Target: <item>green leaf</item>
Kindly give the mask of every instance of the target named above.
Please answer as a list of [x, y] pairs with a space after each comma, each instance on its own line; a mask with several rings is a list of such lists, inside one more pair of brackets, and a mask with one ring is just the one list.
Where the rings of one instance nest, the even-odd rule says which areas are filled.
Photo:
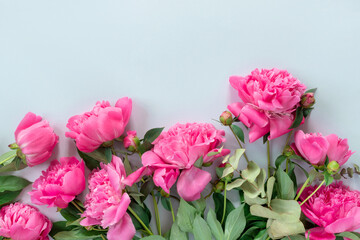
[[236, 135], [240, 140], [240, 141], [244, 143], [245, 139], [244, 138], [244, 133], [242, 129], [236, 125], [233, 124], [229, 127], [231, 127]]
[[[223, 215], [224, 203], [224, 197], [222, 194], [218, 193], [214, 193], [213, 196], [213, 201], [214, 199], [216, 217], [218, 221], [221, 221]], [[235, 208], [232, 203], [229, 199], [226, 199], [226, 205], [225, 216], [225, 220], [230, 212], [234, 210]]]
[[184, 232], [192, 232], [193, 228], [193, 223], [195, 216], [196, 212], [197, 212], [196, 208], [195, 208], [185, 201], [186, 200], [181, 199], [180, 202], [179, 209], [178, 207], [177, 219], [179, 228]]
[[70, 222], [74, 222], [80, 218], [81, 212], [71, 203], [69, 203], [67, 208], [63, 209], [60, 210], [60, 214], [68, 221]]
[[304, 93], [315, 93], [317, 89], [318, 88], [313, 88], [308, 90]]
[[192, 206], [194, 206], [198, 213], [200, 213], [202, 216], [204, 212], [206, 207], [206, 201], [202, 196], [201, 198], [195, 201], [190, 202]]
[[[225, 169], [221, 178], [223, 178], [227, 176], [229, 174], [235, 171], [238, 167], [239, 161], [242, 155], [244, 154], [245, 150], [246, 149], [236, 149], [234, 155], [228, 158], [228, 163], [232, 166], [230, 166], [225, 168]], [[226, 157], [223, 162], [225, 162], [227, 159]]]
[[1, 165], [7, 165], [11, 163], [15, 158], [17, 156], [16, 151], [17, 150], [13, 150], [8, 152], [7, 152], [1, 155], [0, 158]]
[[194, 164], [195, 167], [201, 168], [203, 164], [203, 156], [202, 156], [197, 159], [197, 160]]
[[263, 136], [263, 144], [265, 144], [268, 140], [269, 135], [270, 137], [270, 132], [266, 134]]
[[[81, 151], [82, 155], [78, 154], [84, 159], [85, 162], [89, 159], [93, 159], [99, 162], [107, 163], [106, 155], [105, 154], [106, 148], [101, 147], [91, 152], [88, 153], [82, 152]], [[90, 158], [86, 158], [87, 157], [86, 156], [90, 157]], [[85, 161], [85, 158], [87, 159]]]
[[170, 199], [162, 196], [160, 197], [162, 205], [164, 208], [165, 209], [168, 211], [171, 211], [170, 203]]
[[105, 158], [107, 163], [111, 163], [112, 157], [112, 152], [111, 148], [107, 147], [106, 149], [105, 147]]
[[171, 240], [188, 240], [187, 234], [185, 232], [181, 231], [178, 225], [177, 221], [174, 223], [173, 224], [171, 228], [170, 239]]
[[278, 193], [280, 198], [286, 200], [290, 200], [294, 199], [295, 195], [294, 183], [293, 182], [287, 174], [280, 168], [276, 171], [276, 175]]
[[231, 189], [236, 188], [242, 186], [246, 181], [246, 180], [239, 178], [237, 179], [236, 179], [232, 182], [228, 184], [227, 183], [226, 190], [228, 191], [233, 190]]
[[303, 119], [303, 112], [301, 107], [298, 107], [296, 111], [296, 114], [294, 122], [292, 124], [289, 129], [293, 129], [299, 126], [301, 123]]
[[287, 157], [283, 155], [281, 155], [275, 160], [275, 164], [276, 168], [279, 168], [283, 162], [287, 159]]
[[267, 194], [266, 192], [267, 198], [267, 203], [269, 207], [270, 205], [270, 203], [272, 198], [273, 188], [276, 180], [275, 177], [272, 176], [268, 179], [267, 184]]
[[213, 209], [209, 209], [209, 211], [207, 215], [207, 222], [209, 226], [212, 233], [216, 240], [223, 240], [224, 238], [224, 233], [220, 223], [216, 218], [216, 217], [215, 213]]
[[143, 184], [142, 185], [140, 189], [140, 193], [144, 194], [143, 195], [143, 197], [141, 197], [141, 201], [144, 201], [154, 188], [155, 186], [153, 181], [151, 178]]
[[74, 226], [66, 226], [67, 222], [65, 221], [59, 221], [57, 222], [53, 222], [53, 225], [49, 234], [52, 237], [54, 237], [55, 234], [59, 232], [66, 231], [70, 231], [76, 227]]
[[144, 136], [144, 141], [147, 141], [151, 143], [154, 142], [161, 133], [163, 131], [164, 127], [160, 128], [154, 128], [147, 131]]
[[304, 109], [303, 110], [303, 114], [306, 119], [310, 114], [314, 108], [306, 108]]
[[1, 192], [0, 195], [0, 206], [1, 206], [8, 203], [13, 202], [16, 198], [21, 192], [21, 190], [17, 191], [9, 191]]
[[262, 230], [255, 236], [254, 240], [266, 240], [268, 236], [267, 231], [265, 228], [264, 230]]
[[0, 176], [0, 192], [9, 191], [16, 191], [21, 190], [30, 184], [31, 182], [25, 179], [20, 177], [14, 176], [8, 175], [10, 176]]
[[242, 178], [250, 182], [255, 182], [256, 178], [257, 178], [261, 171], [261, 170], [257, 164], [253, 161], [250, 161], [248, 164], [246, 169], [241, 172], [241, 176], [244, 177]]
[[295, 162], [291, 162], [301, 169], [307, 178], [309, 177], [309, 173], [301, 166]]
[[92, 169], [99, 168], [100, 166], [100, 162], [86, 154], [87, 153], [81, 152], [81, 151], [77, 149], [79, 155], [83, 160], [89, 170], [94, 170]]
[[4, 166], [2, 165], [0, 165], [0, 173], [15, 171], [23, 169], [27, 167], [27, 166], [20, 158], [16, 157], [15, 158], [11, 163], [10, 163]]
[[324, 178], [326, 186], [329, 186], [334, 180], [334, 179], [331, 175], [331, 174], [326, 171], [324, 171]]
[[55, 240], [71, 240], [78, 239], [76, 240], [85, 239], [90, 239], [101, 236], [101, 234], [105, 234], [104, 232], [94, 231], [88, 231], [84, 228], [82, 227], [80, 228], [75, 228], [70, 231], [62, 231], [55, 234], [54, 237]]
[[238, 240], [243, 240], [254, 239], [255, 235], [259, 232], [259, 228], [255, 226], [248, 228], [242, 235], [240, 239]]
[[149, 236], [146, 237], [140, 239], [144, 240], [167, 240], [163, 237], [158, 235], [153, 235]]
[[246, 220], [244, 212], [244, 205], [242, 204], [237, 208], [232, 211], [231, 211], [226, 220], [225, 227], [225, 239], [228, 240], [235, 240], [240, 236], [244, 229], [246, 224]]
[[287, 236], [281, 239], [282, 240], [306, 240], [305, 236], [299, 235], [290, 235], [292, 236]]
[[[143, 206], [145, 207], [140, 206], [139, 204], [135, 202], [131, 202], [130, 205], [130, 206], [133, 210], [147, 227], [149, 226], [151, 219], [151, 213], [150, 211], [144, 203]], [[143, 229], [143, 228], [139, 221], [134, 217], [132, 213], [129, 212], [129, 214], [132, 219], [132, 221], [134, 225], [137, 230]]]
[[198, 214], [197, 214], [194, 220], [193, 225], [193, 230], [194, 238], [195, 240], [212, 239], [212, 236], [211, 231], [208, 225], [204, 219]]
[[336, 234], [336, 236], [345, 237], [349, 238], [353, 240], [360, 240], [360, 233], [354, 232], [342, 232], [344, 233], [340, 233]]

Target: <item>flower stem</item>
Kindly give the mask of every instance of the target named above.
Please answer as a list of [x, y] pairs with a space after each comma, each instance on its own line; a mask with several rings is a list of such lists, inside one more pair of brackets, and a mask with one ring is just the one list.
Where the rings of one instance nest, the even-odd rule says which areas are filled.
[[142, 226], [146, 232], [150, 235], [153, 235], [153, 233], [151, 232], [140, 218], [130, 206], [128, 206], [128, 209], [130, 212], [137, 220]]
[[14, 151], [13, 154], [12, 154], [6, 158], [2, 161], [0, 162], [0, 166], [1, 165], [11, 159], [17, 156], [16, 151]]
[[306, 180], [299, 191], [295, 199], [295, 201], [297, 201], [301, 195], [304, 190], [307, 186], [310, 180], [310, 178], [307, 178]]
[[224, 205], [223, 203], [224, 207], [223, 210], [223, 214], [221, 222], [221, 226], [222, 225], [225, 219], [226, 209], [226, 201], [227, 203], [226, 199], [227, 201], [226, 195], [227, 191], [226, 190], [227, 185], [227, 181], [225, 181], [224, 192]]
[[73, 204], [82, 214], [83, 212], [83, 211], [80, 207], [79, 205], [78, 207], [78, 205], [74, 200], [70, 202]]
[[159, 211], [157, 202], [153, 191], [151, 193], [153, 200], [155, 214], [156, 222], [158, 233], [161, 236], [162, 235], [161, 230], [161, 225]]
[[319, 186], [315, 189], [316, 190], [312, 192], [300, 205], [301, 206], [309, 199], [316, 193], [325, 182], [325, 180], [323, 180]]
[[284, 152], [289, 143], [291, 136], [294, 130], [292, 129], [289, 133], [287, 137], [283, 151]]
[[268, 166], [268, 176], [271, 176], [270, 168], [271, 166], [270, 151], [270, 142], [268, 139], [267, 144], [267, 152]]
[[[242, 145], [239, 139], [232, 128], [231, 125], [229, 127], [236, 139], [241, 149], [243, 149]], [[247, 162], [248, 164], [249, 162], [249, 160], [245, 152], [244, 154], [243, 154]]]
[[169, 204], [172, 216], [173, 222], [174, 224], [175, 220], [175, 216], [173, 208], [170, 197], [168, 200], [169, 200]]
[[102, 235], [104, 234], [101, 234], [101, 238], [104, 240], [106, 240], [106, 238]]

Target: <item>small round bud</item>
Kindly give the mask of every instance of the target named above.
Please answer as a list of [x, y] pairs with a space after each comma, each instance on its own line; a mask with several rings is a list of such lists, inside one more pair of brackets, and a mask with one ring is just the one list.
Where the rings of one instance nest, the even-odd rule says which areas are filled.
[[212, 162], [206, 162], [208, 163], [203, 163], [203, 165], [201, 166], [205, 167], [209, 167], [214, 163]]
[[224, 180], [225, 181], [230, 182], [232, 179], [234, 175], [235, 174], [231, 173], [227, 175], [223, 178]]
[[124, 146], [128, 151], [135, 152], [138, 148], [140, 144], [140, 140], [139, 139], [136, 135], [136, 131], [128, 131], [126, 136], [123, 141]]
[[225, 187], [225, 185], [223, 181], [219, 181], [213, 188], [214, 192], [217, 193], [222, 193], [220, 192], [224, 191]]
[[161, 189], [160, 193], [162, 197], [168, 198], [169, 196], [170, 198], [170, 194], [166, 192], [162, 189]]
[[315, 103], [314, 93], [304, 93], [306, 94], [302, 95], [301, 100], [301, 106], [304, 108], [311, 108]]
[[19, 145], [18, 147], [17, 143], [11, 143], [13, 144], [9, 144], [8, 147], [13, 150], [18, 149], [19, 149]]
[[286, 146], [283, 152], [283, 154], [284, 156], [289, 157], [295, 154], [295, 152], [290, 146]]
[[330, 174], [334, 174], [338, 172], [340, 168], [340, 167], [339, 163], [335, 161], [330, 161], [332, 162], [329, 162], [327, 166], [327, 170]]
[[231, 112], [227, 111], [225, 111], [220, 115], [219, 119], [222, 124], [226, 126], [230, 126], [233, 122], [233, 120]]

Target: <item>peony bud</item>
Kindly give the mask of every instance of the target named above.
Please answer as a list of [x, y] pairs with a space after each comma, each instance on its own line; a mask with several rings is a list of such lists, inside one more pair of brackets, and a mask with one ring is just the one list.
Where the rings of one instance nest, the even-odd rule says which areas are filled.
[[136, 135], [136, 131], [128, 131], [123, 143], [125, 148], [130, 151], [133, 152], [135, 152], [138, 148], [140, 144], [140, 140], [139, 139]]
[[283, 152], [283, 155], [287, 157], [289, 157], [296, 154], [295, 153], [295, 152], [292, 147], [288, 146], [286, 146]]
[[224, 180], [225, 181], [230, 182], [232, 179], [234, 175], [234, 173], [231, 173], [227, 175], [223, 178]]
[[304, 93], [306, 94], [302, 95], [301, 100], [301, 106], [304, 108], [311, 108], [315, 103], [314, 93], [310, 92], [311, 93]]
[[223, 190], [224, 192], [225, 186], [224, 182], [221, 181], [219, 182], [213, 187], [213, 191], [217, 193], [221, 193]]
[[13, 150], [15, 150], [19, 148], [20, 147], [16, 144], [18, 143], [11, 143], [13, 144], [9, 144], [8, 147]]
[[219, 119], [222, 124], [226, 126], [230, 126], [233, 122], [232, 113], [228, 111], [225, 111], [220, 115]]
[[334, 174], [338, 172], [340, 168], [340, 167], [339, 163], [335, 161], [331, 161], [327, 166], [327, 170], [330, 174]]

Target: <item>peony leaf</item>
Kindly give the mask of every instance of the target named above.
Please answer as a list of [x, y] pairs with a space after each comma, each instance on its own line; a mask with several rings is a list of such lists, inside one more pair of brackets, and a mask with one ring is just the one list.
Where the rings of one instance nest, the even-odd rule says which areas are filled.
[[195, 216], [196, 212], [197, 212], [195, 208], [185, 201], [186, 200], [181, 199], [180, 202], [179, 209], [178, 207], [177, 219], [178, 225], [182, 232], [192, 232], [193, 228], [193, 223]]
[[220, 223], [216, 218], [216, 217], [215, 213], [213, 209], [210, 209], [207, 215], [207, 222], [210, 228], [212, 233], [216, 240], [223, 240], [224, 238], [224, 233]]
[[299, 126], [301, 123], [303, 119], [303, 112], [301, 107], [298, 107], [296, 110], [296, 115], [294, 121], [290, 127], [289, 129], [293, 129]]
[[77, 149], [79, 155], [83, 160], [89, 170], [94, 170], [92, 169], [99, 168], [100, 166], [100, 162], [83, 152], [81, 152], [81, 151]]
[[[151, 213], [150, 211], [144, 203], [143, 206], [140, 205], [135, 202], [131, 202], [129, 206], [132, 208], [132, 209], [138, 216], [146, 226], [149, 226], [151, 219]], [[138, 230], [143, 229], [142, 225], [139, 222], [134, 216], [132, 213], [128, 212], [136, 229]]]
[[67, 222], [65, 221], [59, 221], [57, 222], [53, 222], [53, 225], [49, 234], [53, 239], [54, 237], [54, 235], [59, 232], [66, 231], [70, 231], [76, 227], [74, 226], [67, 226]]
[[[221, 220], [223, 216], [224, 202], [224, 197], [222, 194], [218, 193], [214, 193], [213, 196], [213, 201], [214, 199], [216, 217], [218, 221], [222, 221]], [[235, 208], [232, 203], [229, 199], [226, 199], [226, 205], [225, 216], [225, 220], [230, 212], [235, 209]]]
[[163, 237], [158, 235], [153, 235], [149, 236], [146, 237], [140, 239], [144, 240], [167, 240]]
[[294, 184], [293, 182], [287, 174], [280, 168], [278, 168], [278, 170], [276, 172], [276, 177], [278, 190], [279, 198], [287, 200], [294, 199], [295, 195]]
[[187, 234], [185, 232], [181, 231], [178, 225], [177, 221], [174, 223], [173, 224], [171, 228], [170, 239], [171, 240], [188, 240]]
[[280, 157], [279, 155], [275, 161], [275, 164], [276, 168], [279, 168], [283, 162], [287, 159], [287, 157], [283, 155], [280, 155]]
[[192, 200], [191, 205], [195, 207], [198, 213], [203, 214], [205, 210], [206, 206], [206, 201], [202, 196], [201, 198], [195, 201], [193, 201]]
[[313, 88], [308, 90], [304, 93], [315, 93], [317, 89], [318, 88]]
[[16, 155], [17, 157], [16, 150], [12, 150], [12, 151], [7, 152], [1, 155], [0, 158], [1, 165], [5, 165], [4, 166], [9, 164], [15, 159]]
[[232, 127], [232, 129], [236, 135], [240, 140], [240, 141], [244, 143], [245, 139], [243, 130], [239, 127], [236, 125], [232, 124], [230, 127], [231, 129]]
[[253, 240], [266, 240], [268, 236], [267, 231], [267, 229], [264, 229], [262, 230], [257, 234]]
[[144, 136], [144, 141], [146, 141], [150, 143], [153, 143], [158, 137], [161, 133], [163, 131], [164, 127], [160, 128], [154, 128], [147, 131]]
[[195, 240], [212, 239], [212, 236], [211, 231], [208, 225], [204, 219], [198, 214], [197, 214], [194, 220], [193, 225], [193, 230], [194, 238]]
[[9, 191], [16, 191], [21, 190], [30, 184], [31, 182], [25, 179], [20, 177], [14, 176], [8, 175], [10, 176], [0, 176], [0, 192]]
[[290, 235], [292, 236], [287, 236], [281, 239], [282, 240], [306, 240], [305, 236], [299, 235]]
[[360, 233], [354, 232], [344, 232], [336, 234], [336, 236], [350, 238], [348, 239], [356, 240], [360, 240]]
[[226, 220], [225, 227], [225, 240], [234, 240], [238, 239], [245, 228], [246, 222], [246, 220], [244, 212], [244, 203], [237, 208], [232, 211], [231, 211]]
[[106, 234], [105, 233], [97, 231], [87, 231], [85, 228], [81, 227], [82, 228], [78, 227], [80, 228], [75, 228], [69, 231], [62, 231], [55, 234], [54, 237], [55, 240], [64, 240], [85, 239], [92, 239], [96, 237], [100, 237], [102, 234]]
[[21, 192], [21, 190], [17, 191], [9, 191], [1, 192], [0, 195], [0, 206], [1, 206], [8, 203], [13, 202], [16, 198]]

